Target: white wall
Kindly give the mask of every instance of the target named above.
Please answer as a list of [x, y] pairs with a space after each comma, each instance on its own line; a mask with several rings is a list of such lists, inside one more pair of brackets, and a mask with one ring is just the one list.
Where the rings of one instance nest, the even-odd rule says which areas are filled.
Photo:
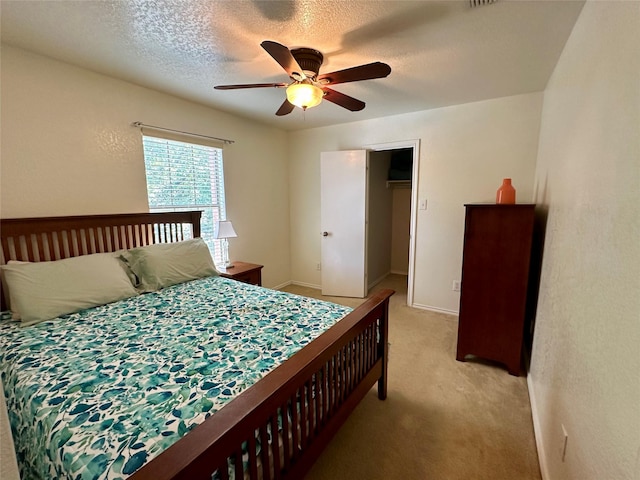
[[320, 276], [315, 267], [320, 258], [319, 212], [320, 208], [319, 173], [320, 152], [360, 148], [369, 145], [416, 139], [421, 139], [418, 184], [418, 198], [428, 198], [427, 211], [419, 211], [416, 228], [415, 304], [454, 313], [459, 309], [459, 294], [451, 290], [452, 280], [460, 280], [464, 221], [464, 202], [495, 202], [495, 193], [504, 177], [512, 177], [519, 202], [531, 202], [538, 141], [542, 94], [534, 93], [438, 109], [339, 125], [293, 132], [289, 134], [290, 167], [292, 279], [303, 284], [320, 285]]
[[[544, 256], [529, 383], [543, 473], [547, 480], [636, 480], [640, 478], [640, 52], [640, 2], [588, 2], [584, 7], [545, 91], [536, 182], [536, 201], [544, 205], [548, 211]], [[565, 462], [561, 457], [563, 436], [561, 424], [569, 435]]]
[[4, 218], [14, 217], [135, 212], [148, 211], [145, 174], [140, 131], [129, 124], [133, 121], [236, 140], [235, 144], [225, 147], [224, 154], [228, 218], [233, 222], [239, 237], [230, 241], [230, 257], [234, 259], [264, 264], [263, 281], [269, 287], [290, 280], [289, 247], [289, 187], [286, 133], [174, 97], [4, 45], [2, 49], [1, 96], [2, 115], [0, 181], [0, 215]]

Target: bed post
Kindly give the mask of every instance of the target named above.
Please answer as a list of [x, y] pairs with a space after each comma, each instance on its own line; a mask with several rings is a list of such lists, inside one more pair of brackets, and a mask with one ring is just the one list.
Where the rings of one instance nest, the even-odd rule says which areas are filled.
[[202, 211], [195, 211], [191, 213], [192, 220], [191, 221], [193, 228], [193, 237], [196, 238], [201, 236], [201, 219]]
[[379, 320], [379, 333], [380, 337], [378, 346], [379, 354], [382, 359], [382, 373], [380, 378], [378, 381], [378, 398], [381, 400], [385, 400], [387, 396], [388, 361], [389, 346], [388, 335], [388, 322], [389, 314], [388, 316], [389, 298], [384, 301], [382, 314]]

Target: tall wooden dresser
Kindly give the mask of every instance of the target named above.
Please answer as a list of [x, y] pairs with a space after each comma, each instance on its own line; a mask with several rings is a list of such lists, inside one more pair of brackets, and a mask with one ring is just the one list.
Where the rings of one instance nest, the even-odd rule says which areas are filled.
[[499, 362], [507, 366], [509, 373], [518, 376], [520, 371], [534, 221], [535, 204], [498, 205], [494, 204], [466, 204], [466, 209], [457, 352], [457, 360], [463, 361], [468, 354]]

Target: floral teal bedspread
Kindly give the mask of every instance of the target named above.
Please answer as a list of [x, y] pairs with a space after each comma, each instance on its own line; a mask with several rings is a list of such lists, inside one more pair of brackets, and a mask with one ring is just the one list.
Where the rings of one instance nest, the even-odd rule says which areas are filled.
[[0, 322], [0, 373], [4, 385], [22, 478], [117, 479], [126, 478], [215, 412], [349, 312], [349, 308], [312, 299], [243, 284], [220, 277], [212, 277], [166, 288], [160, 291], [65, 316], [22, 329], [13, 322]]

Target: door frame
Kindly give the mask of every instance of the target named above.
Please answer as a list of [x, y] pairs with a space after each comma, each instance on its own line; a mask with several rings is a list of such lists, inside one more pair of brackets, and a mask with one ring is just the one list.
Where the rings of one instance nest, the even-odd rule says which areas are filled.
[[420, 147], [420, 139], [409, 139], [411, 140], [398, 141], [374, 144], [367, 145], [362, 148], [372, 151], [385, 151], [406, 148], [413, 148], [413, 157], [411, 191], [411, 202], [409, 242], [409, 262], [408, 275], [407, 298], [407, 306], [413, 306], [415, 269], [415, 259], [416, 231], [418, 203], [418, 190]]

